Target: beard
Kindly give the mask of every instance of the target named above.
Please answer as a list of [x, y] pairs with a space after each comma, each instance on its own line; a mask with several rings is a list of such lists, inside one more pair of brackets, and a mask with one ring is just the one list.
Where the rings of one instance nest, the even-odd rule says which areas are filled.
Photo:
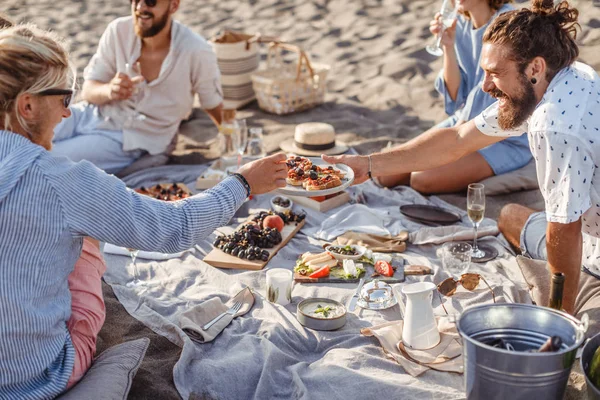
[[519, 82], [522, 91], [516, 96], [510, 97], [497, 88], [487, 93], [499, 100], [504, 99], [503, 106], [498, 108], [498, 123], [501, 129], [506, 130], [513, 130], [522, 125], [533, 112], [537, 104], [537, 101], [533, 87], [525, 75], [521, 75]]
[[169, 17], [169, 11], [167, 10], [160, 18], [160, 19], [154, 22], [150, 27], [145, 29], [140, 27], [139, 23], [140, 19], [139, 16], [143, 15], [150, 16], [154, 21], [154, 14], [148, 12], [141, 14], [135, 14], [135, 23], [134, 25], [136, 34], [142, 38], [149, 38], [155, 36], [163, 30], [167, 24]]

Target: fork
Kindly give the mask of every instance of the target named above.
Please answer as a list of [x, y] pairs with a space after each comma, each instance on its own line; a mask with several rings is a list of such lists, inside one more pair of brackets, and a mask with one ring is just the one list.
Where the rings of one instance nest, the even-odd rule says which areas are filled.
[[228, 314], [233, 316], [234, 315], [241, 309], [242, 303], [243, 302], [239, 301], [235, 303], [234, 303], [232, 307], [225, 311], [203, 326], [201, 329], [205, 331], [209, 329], [217, 322], [223, 317]]

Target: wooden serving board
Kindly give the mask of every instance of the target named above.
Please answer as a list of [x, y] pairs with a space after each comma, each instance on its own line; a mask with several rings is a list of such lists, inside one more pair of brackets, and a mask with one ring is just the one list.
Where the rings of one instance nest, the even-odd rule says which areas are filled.
[[[262, 270], [270, 260], [304, 225], [306, 220], [304, 218], [296, 227], [296, 223], [285, 224], [283, 231], [281, 232], [282, 238], [282, 242], [270, 249], [266, 249], [271, 254], [267, 261], [248, 260], [239, 258], [226, 253], [219, 249], [214, 248], [208, 253], [204, 259], [205, 262], [212, 266], [220, 268], [254, 270]], [[239, 225], [242, 226], [246, 223]]]
[[[373, 278], [371, 276], [374, 271], [374, 266], [366, 263], [362, 263], [366, 270], [365, 274], [360, 275], [365, 277], [366, 282], [376, 279], [391, 284], [405, 282], [404, 265], [404, 259], [400, 258], [393, 258], [392, 261], [393, 266], [397, 267], [393, 277], [386, 277], [380, 276]], [[294, 276], [294, 280], [299, 283], [359, 283], [360, 277], [348, 279], [332, 276], [332, 273], [329, 277], [313, 279], [307, 276], [301, 275], [295, 271]]]

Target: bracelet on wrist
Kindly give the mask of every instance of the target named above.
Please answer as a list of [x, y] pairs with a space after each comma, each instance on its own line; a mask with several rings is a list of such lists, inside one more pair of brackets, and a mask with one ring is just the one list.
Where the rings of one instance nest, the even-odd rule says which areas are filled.
[[377, 187], [382, 188], [384, 187], [373, 177], [372, 172], [372, 162], [371, 155], [368, 155], [369, 166], [368, 171], [368, 177]]
[[247, 196], [245, 197], [249, 197], [251, 194], [251, 188], [244, 176], [238, 173], [234, 173], [230, 175], [234, 177], [245, 187]]

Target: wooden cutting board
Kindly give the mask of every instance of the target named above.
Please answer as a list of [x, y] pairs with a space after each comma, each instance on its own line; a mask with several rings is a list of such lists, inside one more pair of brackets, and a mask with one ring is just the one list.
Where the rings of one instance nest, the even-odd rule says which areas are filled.
[[295, 223], [285, 224], [283, 231], [281, 232], [282, 238], [282, 242], [270, 249], [266, 249], [271, 254], [267, 261], [248, 260], [239, 258], [226, 253], [219, 249], [215, 248], [208, 253], [203, 261], [215, 267], [233, 269], [258, 270], [262, 270], [270, 260], [304, 225], [306, 220], [305, 219], [296, 225]]
[[[392, 258], [392, 265], [396, 267], [396, 271], [392, 277], [386, 277], [380, 276], [373, 278], [371, 276], [374, 271], [374, 266], [366, 263], [362, 263], [366, 270], [364, 276], [366, 277], [365, 281], [367, 282], [376, 278], [383, 282], [391, 284], [404, 282], [405, 278], [404, 269], [404, 259], [400, 258]], [[329, 277], [313, 279], [295, 272], [294, 275], [294, 280], [299, 283], [359, 283], [360, 277], [348, 279], [332, 276], [331, 273]]]

